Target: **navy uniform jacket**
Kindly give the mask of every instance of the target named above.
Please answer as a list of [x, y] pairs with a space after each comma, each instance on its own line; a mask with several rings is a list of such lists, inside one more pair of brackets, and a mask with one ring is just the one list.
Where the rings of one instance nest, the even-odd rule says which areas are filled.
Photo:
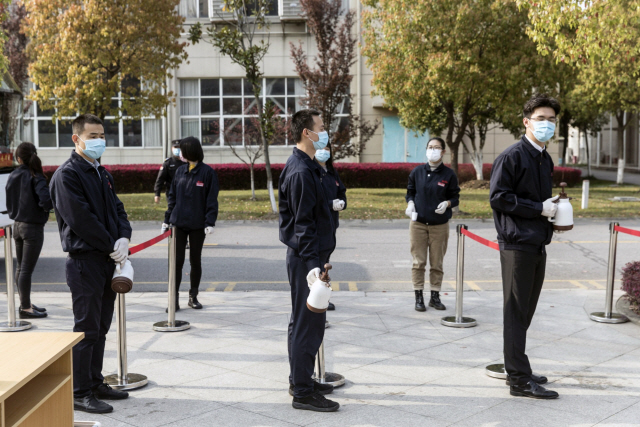
[[39, 174], [33, 177], [29, 169], [26, 165], [22, 165], [10, 173], [6, 186], [6, 200], [7, 212], [12, 220], [20, 222], [38, 224], [45, 224], [48, 220], [50, 212], [52, 208], [52, 203], [45, 176]]
[[218, 214], [218, 200], [219, 186], [216, 172], [209, 165], [199, 162], [190, 173], [188, 164], [179, 167], [172, 182], [168, 196], [168, 208], [165, 214], [165, 223], [173, 225], [185, 230], [199, 230], [211, 226], [215, 226]]
[[[452, 216], [452, 208], [459, 205], [459, 196], [460, 190], [457, 177], [451, 168], [441, 164], [433, 171], [428, 163], [420, 166], [413, 169], [409, 176], [406, 196], [405, 198], [407, 202], [414, 201], [416, 210], [418, 217], [417, 221], [429, 225], [437, 225], [447, 223]], [[439, 204], [445, 201], [450, 201], [451, 205], [442, 215], [435, 212]]]
[[552, 197], [553, 175], [554, 164], [547, 150], [539, 151], [523, 136], [521, 141], [511, 146], [498, 156], [494, 162], [491, 174], [490, 191], [490, 203], [493, 210], [494, 221], [501, 250], [517, 250], [540, 253], [544, 251], [544, 246], [550, 243], [553, 232], [553, 224], [549, 222], [547, 217], [541, 215], [544, 200]]
[[168, 195], [170, 188], [172, 182], [174, 178], [176, 172], [179, 167], [186, 163], [174, 156], [173, 156], [166, 159], [163, 163], [158, 174], [154, 187], [154, 195], [160, 197], [163, 185], [166, 183], [166, 194]]
[[107, 256], [113, 252], [115, 241], [121, 238], [131, 239], [132, 229], [123, 205], [116, 194], [113, 176], [100, 165], [97, 169], [74, 151], [69, 159], [62, 164], [53, 175], [50, 185], [51, 196], [60, 234], [63, 250], [73, 258], [83, 259], [93, 256]]
[[309, 271], [315, 268], [325, 269], [320, 263], [320, 254], [332, 253], [336, 246], [335, 229], [321, 180], [323, 170], [317, 163], [301, 150], [294, 148], [293, 153], [288, 159], [279, 179], [279, 240], [299, 254]]
[[345, 206], [343, 210], [347, 209], [346, 187], [340, 179], [335, 167], [326, 171], [322, 168], [322, 181], [329, 207], [330, 212], [332, 216], [333, 222], [336, 229], [339, 227], [339, 211], [333, 211], [333, 200], [338, 199], [345, 202]]

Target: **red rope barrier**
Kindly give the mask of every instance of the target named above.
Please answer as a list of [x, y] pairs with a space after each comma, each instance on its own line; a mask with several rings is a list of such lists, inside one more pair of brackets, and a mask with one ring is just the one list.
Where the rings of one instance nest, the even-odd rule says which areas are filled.
[[499, 244], [486, 239], [474, 234], [463, 228], [461, 228], [461, 233], [474, 240], [484, 245], [496, 250], [499, 250]]
[[150, 247], [163, 240], [171, 235], [171, 230], [168, 231], [146, 242], [139, 244], [135, 246], [130, 249], [129, 254], [132, 255]]
[[640, 231], [627, 228], [618, 226], [614, 226], [614, 228], [616, 231], [640, 237]]

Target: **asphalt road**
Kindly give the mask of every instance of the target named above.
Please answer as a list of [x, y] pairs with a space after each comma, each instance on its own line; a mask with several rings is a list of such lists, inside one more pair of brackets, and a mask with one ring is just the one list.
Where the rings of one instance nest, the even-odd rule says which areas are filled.
[[[276, 222], [226, 222], [220, 221], [212, 236], [207, 237], [203, 254], [203, 278], [200, 289], [206, 291], [289, 290], [285, 265], [285, 246], [278, 241], [278, 227]], [[331, 259], [334, 268], [331, 274], [334, 290], [387, 291], [411, 290], [411, 259], [409, 249], [408, 220], [381, 221], [342, 221], [338, 233], [338, 246]], [[608, 220], [577, 220], [573, 230], [562, 235], [556, 235], [548, 250], [546, 288], [604, 289], [606, 275], [609, 241]], [[66, 255], [62, 252], [56, 225], [48, 223], [45, 229], [45, 246], [33, 277], [33, 291], [55, 291], [68, 292], [64, 271]], [[498, 252], [483, 246], [467, 238], [465, 246], [465, 289], [478, 290], [496, 290], [501, 288], [499, 258]], [[167, 241], [132, 256], [135, 273], [134, 291], [152, 291], [163, 292], [167, 290]], [[452, 221], [448, 252], [445, 258], [445, 291], [455, 288], [456, 238], [455, 225], [464, 222], [472, 232], [491, 240], [497, 238], [492, 221], [471, 220], [457, 221]], [[618, 239], [617, 266], [617, 280], [625, 263], [640, 259], [640, 238], [621, 234]], [[133, 224], [134, 233], [132, 244], [141, 243], [159, 234], [161, 224], [142, 222]], [[640, 220], [623, 220], [620, 225], [640, 230]], [[189, 269], [186, 265], [182, 289], [187, 288]], [[0, 264], [0, 278], [5, 279], [4, 263]], [[5, 291], [5, 286], [0, 286], [0, 290]]]

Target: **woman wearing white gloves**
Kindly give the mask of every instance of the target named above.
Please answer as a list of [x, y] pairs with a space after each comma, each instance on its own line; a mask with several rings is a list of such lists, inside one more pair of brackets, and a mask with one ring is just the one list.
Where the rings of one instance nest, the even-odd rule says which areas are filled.
[[[321, 180], [325, 194], [329, 204], [329, 208], [332, 215], [334, 236], [339, 226], [339, 212], [345, 210], [347, 206], [346, 192], [347, 190], [334, 167], [332, 157], [331, 144], [328, 144], [325, 148], [317, 150], [315, 156], [316, 161], [322, 167], [323, 171]], [[327, 310], [335, 310], [334, 304], [330, 302]]]
[[430, 267], [429, 278], [431, 294], [429, 306], [439, 310], [447, 309], [440, 300], [440, 293], [443, 276], [443, 260], [447, 249], [449, 234], [449, 226], [448, 222], [452, 215], [452, 208], [458, 206], [460, 189], [458, 185], [458, 180], [453, 170], [445, 166], [442, 161], [445, 150], [445, 141], [438, 137], [428, 140], [426, 155], [429, 163], [418, 166], [410, 173], [407, 189], [406, 199], [408, 206], [405, 213], [411, 219], [410, 228], [411, 254], [413, 259], [412, 270], [412, 279], [415, 296], [415, 310], [420, 311], [426, 311], [423, 294], [426, 267], [428, 255]]
[[[165, 215], [165, 221], [162, 225], [162, 232], [166, 231], [171, 225], [176, 226], [176, 294], [180, 287], [187, 243], [189, 240], [191, 270], [190, 274], [191, 286], [189, 293], [189, 306], [195, 309], [203, 309], [197, 298], [202, 273], [201, 260], [202, 251], [206, 235], [213, 232], [218, 213], [218, 200], [219, 187], [216, 173], [211, 167], [203, 163], [204, 154], [199, 140], [194, 137], [188, 137], [180, 140], [180, 149], [183, 157], [189, 163], [179, 167], [172, 182], [168, 197], [168, 208]], [[179, 310], [178, 298], [176, 295], [176, 310]]]

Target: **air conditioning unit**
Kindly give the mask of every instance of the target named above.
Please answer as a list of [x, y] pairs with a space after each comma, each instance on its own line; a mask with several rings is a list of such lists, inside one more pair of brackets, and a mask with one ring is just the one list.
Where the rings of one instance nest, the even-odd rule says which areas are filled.
[[278, 0], [278, 6], [279, 16], [281, 20], [287, 22], [304, 22], [305, 20], [302, 14], [302, 8], [299, 0]]
[[225, 0], [209, 0], [209, 13], [210, 21], [216, 23], [220, 23], [232, 21], [236, 21], [236, 16], [234, 12], [225, 10]]

